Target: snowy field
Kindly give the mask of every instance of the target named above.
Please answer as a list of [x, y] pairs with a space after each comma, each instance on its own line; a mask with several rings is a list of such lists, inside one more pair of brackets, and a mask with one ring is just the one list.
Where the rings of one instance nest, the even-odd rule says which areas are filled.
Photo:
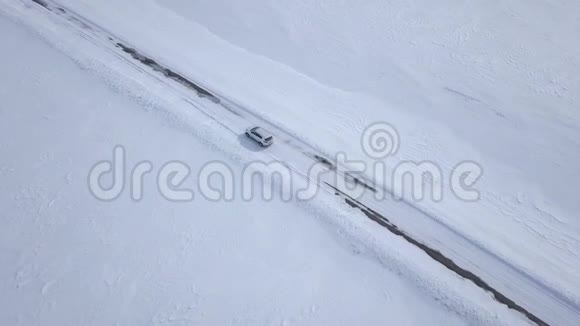
[[[404, 325], [523, 324], [522, 317], [493, 302], [491, 298], [463, 280], [448, 275], [433, 262], [419, 254], [403, 242], [390, 239], [391, 245], [432, 272], [432, 276], [400, 276], [401, 271], [380, 262], [396, 262], [399, 257], [378, 256], [325, 221], [329, 219], [296, 203], [252, 201], [212, 202], [201, 197], [189, 203], [172, 203], [156, 194], [154, 182], [146, 178], [143, 202], [133, 202], [125, 192], [117, 201], [106, 203], [93, 198], [87, 188], [87, 171], [98, 161], [110, 158], [115, 144], [123, 144], [127, 152], [127, 166], [149, 159], [155, 168], [170, 160], [188, 162], [194, 171], [212, 159], [226, 162], [235, 169], [241, 169], [241, 163], [212, 144], [216, 138], [203, 137], [203, 130], [215, 129], [210, 120], [194, 113], [179, 116], [167, 110], [168, 103], [142, 91], [143, 81], [133, 83], [129, 73], [124, 81], [110, 71], [100, 70], [98, 62], [81, 55], [91, 47], [74, 45], [70, 48], [75, 60], [62, 54], [65, 43], [58, 44], [58, 50], [44, 42], [40, 35], [0, 15], [0, 28], [4, 45], [0, 67], [2, 82], [0, 120], [1, 193], [0, 266], [0, 319], [4, 325], [194, 325], [322, 325], [382, 325], [389, 323]], [[436, 279], [441, 287], [430, 292], [425, 290], [428, 279]], [[49, 38], [50, 32], [42, 31], [43, 36]]]
[[[146, 178], [144, 200], [133, 202], [127, 192], [112, 202], [97, 201], [87, 187], [87, 173], [95, 163], [111, 158], [114, 145], [124, 145], [128, 168], [146, 159], [154, 166], [153, 176], [167, 161], [186, 161], [194, 172], [210, 161], [226, 162], [237, 175], [247, 162], [277, 157], [299, 170], [303, 162], [286, 149], [292, 144], [277, 144], [267, 151], [257, 151], [236, 136], [245, 121], [213, 110], [218, 106], [207, 99], [183, 97], [183, 90], [172, 89], [90, 37], [93, 26], [74, 19], [65, 24], [33, 2], [1, 0], [0, 27], [4, 49], [0, 54], [0, 222], [0, 320], [9, 324], [100, 325], [133, 324], [174, 325], [332, 325], [426, 325], [511, 325], [531, 322], [467, 280], [457, 276], [409, 243], [377, 226], [325, 191], [310, 202], [250, 201], [213, 202], [197, 195], [191, 203], [169, 202], [157, 193], [154, 177]], [[401, 2], [370, 1], [356, 6], [345, 1], [295, 2], [255, 1], [115, 1], [61, 0], [57, 1], [169, 67], [233, 102], [329, 157], [339, 152], [371, 163], [360, 147], [360, 136], [370, 123], [386, 120], [397, 129], [402, 143], [398, 152], [385, 160], [390, 169], [403, 161], [432, 161], [447, 176], [460, 161], [473, 160], [485, 170], [477, 185], [482, 198], [470, 203], [448, 195], [441, 201], [383, 202], [381, 207], [404, 229], [478, 272], [509, 297], [556, 326], [580, 323], [580, 220], [575, 185], [580, 182], [580, 122], [578, 118], [580, 79], [580, 22], [574, 14], [580, 7], [576, 2], [512, 1], [461, 3], [449, 0], [437, 5], [427, 1]], [[445, 237], [416, 216], [425, 216], [469, 246]], [[536, 291], [563, 307], [544, 306]], [[389, 192], [389, 182], [376, 181]]]
[[423, 201], [413, 203], [448, 226], [545, 284], [578, 308], [580, 304], [580, 282], [577, 276], [580, 269], [580, 208], [575, 189], [580, 182], [580, 131], [578, 90], [580, 86], [580, 28], [576, 13], [580, 8], [577, 1], [498, 1], [491, 6], [487, 0], [465, 4], [452, 1], [434, 4], [429, 1], [367, 1], [363, 6], [341, 1], [306, 2], [248, 1], [236, 3], [229, 1], [94, 1], [62, 0], [64, 4], [112, 30], [156, 58], [251, 109], [332, 156], [338, 151], [346, 151], [354, 158], [367, 160], [360, 147], [360, 135], [366, 126], [377, 121], [388, 121], [398, 129], [402, 148], [386, 162], [392, 168], [403, 160], [435, 162], [447, 175], [459, 161], [474, 160], [484, 168], [484, 175], [477, 185], [482, 195], [478, 203], [464, 202], [450, 196], [441, 202]]

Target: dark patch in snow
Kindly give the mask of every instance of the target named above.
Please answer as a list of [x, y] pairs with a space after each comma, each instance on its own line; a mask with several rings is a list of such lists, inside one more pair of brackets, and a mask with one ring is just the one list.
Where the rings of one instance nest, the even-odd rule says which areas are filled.
[[324, 157], [317, 154], [315, 154], [304, 152], [305, 155], [311, 158], [312, 158], [326, 166], [331, 170], [335, 170], [336, 168], [335, 164], [333, 163], [328, 159]]
[[207, 98], [216, 103], [220, 102], [219, 98], [218, 98], [203, 88], [199, 86], [187, 79], [181, 75], [168, 68], [164, 67], [158, 63], [153, 59], [146, 56], [140, 53], [136, 50], [121, 43], [116, 43], [116, 46], [120, 48], [125, 52], [129, 54], [136, 60], [150, 67], [155, 71], [162, 73], [166, 77], [172, 79], [186, 87], [195, 91], [200, 97]]
[[50, 10], [47, 3], [45, 1], [41, 0], [31, 0], [35, 3], [45, 8]]
[[345, 175], [345, 180], [348, 182], [354, 183], [355, 185], [359, 185], [363, 187], [368, 190], [372, 191], [374, 193], [378, 192], [377, 191], [374, 187], [361, 180], [362, 179], [357, 177], [352, 173], [346, 172]]
[[343, 192], [329, 184], [325, 183], [335, 191], [335, 195], [342, 197], [348, 205], [359, 210], [372, 220], [387, 229], [392, 233], [404, 239], [424, 252], [436, 261], [463, 278], [469, 280], [482, 289], [492, 294], [495, 299], [509, 308], [519, 312], [535, 323], [541, 326], [546, 326], [550, 325], [510, 299], [503, 294], [493, 288], [479, 277], [471, 272], [460, 267], [453, 261], [438, 251], [418, 241], [400, 229], [385, 217]]

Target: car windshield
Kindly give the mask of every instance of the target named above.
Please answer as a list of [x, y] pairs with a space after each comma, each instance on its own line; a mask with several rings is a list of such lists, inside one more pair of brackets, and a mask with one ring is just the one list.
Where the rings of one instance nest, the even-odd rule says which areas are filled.
[[265, 139], [265, 140], [269, 142], [270, 141], [272, 140], [272, 136], [270, 136]]

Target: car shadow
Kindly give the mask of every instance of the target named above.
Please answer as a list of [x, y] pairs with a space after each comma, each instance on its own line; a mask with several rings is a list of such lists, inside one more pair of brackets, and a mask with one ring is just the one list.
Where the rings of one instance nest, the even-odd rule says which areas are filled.
[[243, 133], [243, 134], [238, 135], [238, 140], [242, 146], [243, 147], [249, 150], [254, 152], [258, 152], [263, 150], [266, 148], [261, 147], [257, 142], [251, 139]]

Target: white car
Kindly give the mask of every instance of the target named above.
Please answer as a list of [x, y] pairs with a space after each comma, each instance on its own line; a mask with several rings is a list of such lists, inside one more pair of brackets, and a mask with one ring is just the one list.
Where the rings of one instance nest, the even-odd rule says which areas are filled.
[[247, 129], [246, 128], [245, 135], [257, 142], [261, 147], [265, 147], [269, 146], [273, 144], [273, 136], [268, 132], [264, 129], [258, 126], [254, 126]]

